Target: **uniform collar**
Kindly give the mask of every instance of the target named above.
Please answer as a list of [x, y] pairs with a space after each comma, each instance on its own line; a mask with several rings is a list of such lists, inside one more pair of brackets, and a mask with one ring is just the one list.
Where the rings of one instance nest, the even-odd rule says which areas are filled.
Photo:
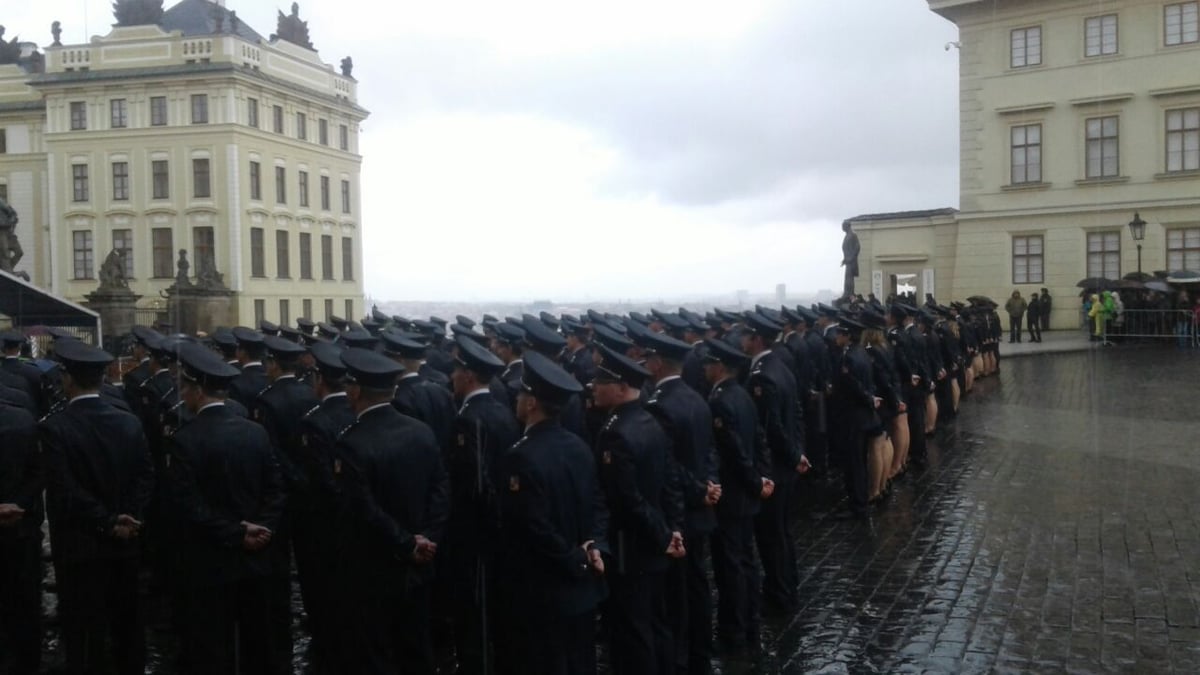
[[372, 412], [386, 407], [389, 407], [393, 404], [389, 401], [387, 402], [379, 403], [371, 406], [359, 413], [356, 418], [357, 420], [361, 420], [363, 417]]
[[218, 401], [207, 404], [202, 407], [197, 411], [197, 415], [203, 413], [207, 410], [215, 408], [224, 408], [226, 405], [224, 401]]
[[411, 371], [403, 374], [399, 379], [401, 381], [421, 376], [418, 371]]
[[322, 399], [321, 403], [324, 403], [329, 400], [338, 397], [342, 397], [344, 398], [348, 395], [344, 392], [335, 392], [327, 395]]
[[91, 399], [100, 399], [100, 393], [92, 393], [90, 394], [83, 394], [74, 398], [69, 401], [69, 405], [72, 405], [84, 400]]
[[670, 375], [665, 377], [658, 381], [655, 385], [656, 388], [660, 388], [664, 385], [674, 380], [682, 380], [681, 375]]
[[767, 355], [772, 353], [773, 349], [766, 349], [750, 359], [750, 369], [753, 370], [753, 369], [761, 359]]
[[465, 410], [471, 400], [480, 396], [481, 395], [490, 393], [489, 387], [482, 387], [471, 392], [465, 396], [459, 409], [460, 414]]

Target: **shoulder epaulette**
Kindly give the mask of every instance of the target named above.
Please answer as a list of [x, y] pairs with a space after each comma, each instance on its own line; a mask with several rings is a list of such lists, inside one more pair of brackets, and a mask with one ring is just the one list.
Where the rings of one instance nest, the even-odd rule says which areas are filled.
[[320, 403], [307, 411], [302, 417], [302, 419], [306, 419], [316, 413], [320, 408]]
[[256, 399], [260, 398], [273, 389], [275, 385], [271, 383], [257, 393], [255, 396]]
[[339, 441], [349, 432], [359, 424], [359, 421], [356, 419], [355, 421], [348, 425], [337, 433], [336, 437]]
[[66, 401], [60, 400], [50, 407], [46, 415], [41, 418], [38, 422], [43, 422], [56, 415], [66, 409]]
[[607, 431], [611, 429], [618, 419], [618, 415], [614, 413], [611, 415], [602, 428], [602, 431]]

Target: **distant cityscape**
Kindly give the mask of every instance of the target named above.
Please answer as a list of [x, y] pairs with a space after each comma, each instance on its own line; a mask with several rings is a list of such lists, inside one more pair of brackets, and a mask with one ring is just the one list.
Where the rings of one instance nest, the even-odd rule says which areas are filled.
[[420, 318], [435, 316], [453, 321], [455, 316], [462, 315], [479, 322], [485, 313], [501, 318], [508, 316], [518, 317], [526, 313], [537, 314], [544, 311], [556, 315], [567, 314], [578, 315], [586, 313], [588, 309], [617, 314], [627, 314], [633, 311], [645, 313], [652, 309], [675, 310], [681, 307], [703, 314], [715, 307], [733, 311], [754, 308], [755, 304], [776, 307], [782, 305], [808, 305], [819, 302], [830, 302], [837, 297], [832, 289], [822, 289], [814, 293], [788, 295], [785, 285], [778, 285], [773, 293], [753, 293], [747, 290], [739, 290], [732, 293], [707, 296], [666, 296], [657, 299], [589, 300], [534, 299], [526, 302], [514, 301], [436, 301], [367, 299], [367, 308], [375, 307], [389, 316], [400, 316], [406, 318]]

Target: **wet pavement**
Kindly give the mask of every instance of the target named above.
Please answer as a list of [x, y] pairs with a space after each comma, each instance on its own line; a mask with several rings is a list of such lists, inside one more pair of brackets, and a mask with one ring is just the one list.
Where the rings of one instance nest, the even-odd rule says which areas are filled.
[[[1199, 352], [1162, 347], [1120, 348], [1039, 355], [1003, 361], [1001, 375], [981, 380], [963, 402], [958, 419], [930, 440], [930, 465], [903, 478], [868, 524], [835, 520], [842, 493], [839, 485], [807, 482], [798, 527], [802, 607], [794, 616], [766, 620], [763, 655], [751, 662], [715, 662], [720, 673], [998, 673], [1200, 672], [1200, 443]], [[174, 643], [162, 621], [163, 611], [150, 605], [150, 672], [170, 673]], [[306, 638], [297, 615], [295, 672], [304, 673]], [[61, 662], [53, 625], [47, 632], [48, 664]]]

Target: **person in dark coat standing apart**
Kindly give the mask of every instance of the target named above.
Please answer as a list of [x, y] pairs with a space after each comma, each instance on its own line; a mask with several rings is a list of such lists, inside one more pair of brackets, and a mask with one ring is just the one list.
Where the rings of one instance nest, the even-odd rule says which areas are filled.
[[433, 564], [448, 516], [449, 487], [438, 443], [428, 425], [398, 412], [392, 404], [396, 382], [403, 368], [385, 355], [353, 347], [340, 355], [347, 370], [347, 393], [357, 418], [338, 440], [334, 470], [341, 486], [345, 506], [337, 528], [341, 536], [339, 581], [345, 586], [337, 595], [344, 604], [342, 633], [346, 639], [341, 666], [343, 673], [408, 673], [430, 675], [435, 671], [430, 628]]
[[662, 423], [670, 438], [685, 509], [683, 536], [688, 551], [684, 559], [671, 562], [667, 577], [667, 607], [675, 642], [675, 671], [682, 674], [705, 675], [711, 672], [712, 628], [711, 592], [706, 572], [707, 542], [716, 526], [714, 508], [722, 496], [718, 477], [711, 414], [706, 400], [681, 378], [683, 361], [691, 351], [691, 345], [661, 333], [648, 333], [640, 339], [644, 349], [645, 365], [654, 382], [646, 406]]
[[46, 468], [47, 503], [67, 672], [76, 675], [114, 671], [122, 675], [143, 673], [145, 664], [144, 630], [138, 606], [139, 534], [154, 487], [154, 473], [146, 440], [137, 418], [104, 402], [98, 395], [104, 372], [112, 357], [104, 351], [75, 340], [59, 340], [55, 345], [56, 358], [62, 363], [62, 387], [68, 403], [39, 424], [41, 450]]
[[1041, 331], [1050, 331], [1050, 324], [1052, 305], [1052, 299], [1047, 288], [1041, 288], [1041, 309], [1040, 314], [1041, 320], [1040, 327]]
[[41, 567], [44, 473], [42, 459], [37, 447], [37, 421], [26, 407], [0, 401], [0, 480], [0, 672], [37, 673], [40, 665], [41, 627]]
[[491, 671], [488, 644], [499, 628], [505, 648], [511, 647], [511, 636], [503, 631], [511, 627], [492, 620], [497, 610], [492, 570], [499, 525], [496, 498], [500, 488], [497, 470], [501, 458], [520, 436], [514, 413], [492, 394], [488, 385], [504, 367], [503, 362], [471, 337], [456, 335], [453, 367], [450, 379], [460, 405], [454, 423], [452, 444], [445, 457], [451, 488], [451, 508], [446, 537], [447, 553], [439, 573], [449, 576], [456, 653], [460, 672], [485, 674]]
[[714, 577], [718, 592], [717, 631], [720, 649], [726, 654], [735, 655], [758, 648], [760, 637], [759, 591], [761, 576], [754, 554], [754, 516], [759, 512], [761, 503], [772, 496], [775, 484], [768, 476], [770, 469], [769, 450], [757, 420], [757, 410], [752, 399], [738, 381], [738, 374], [748, 363], [747, 357], [738, 349], [721, 340], [706, 340], [705, 376], [711, 387], [708, 402], [711, 410], [714, 440], [719, 454], [721, 497], [716, 506], [718, 525], [712, 539]]
[[184, 530], [176, 540], [184, 549], [183, 582], [188, 589], [188, 613], [184, 620], [185, 641], [193, 673], [272, 673], [287, 669], [291, 664], [277, 662], [281, 655], [271, 639], [271, 583], [273, 536], [282, 518], [285, 498], [283, 485], [266, 430], [237, 414], [224, 403], [238, 370], [198, 343], [180, 346], [180, 396], [195, 418], [166, 440], [166, 481]]
[[601, 357], [593, 383], [595, 406], [609, 412], [594, 445], [598, 471], [610, 513], [608, 540], [612, 547], [612, 572], [608, 576], [611, 596], [605, 612], [611, 636], [610, 656], [614, 675], [634, 675], [674, 672], [674, 654], [666, 618], [664, 579], [670, 560], [681, 558], [686, 554], [682, 533], [683, 506], [672, 464], [670, 439], [641, 402], [641, 388], [650, 373], [629, 358], [603, 345], [597, 349]]
[[595, 611], [605, 594], [606, 563], [601, 553], [608, 553], [608, 517], [592, 454], [584, 441], [561, 425], [558, 418], [564, 406], [583, 389], [573, 377], [542, 354], [530, 351], [526, 356], [515, 414], [525, 433], [501, 459], [500, 507], [503, 537], [499, 566], [510, 596], [518, 601], [505, 604], [506, 617], [513, 625], [512, 632], [518, 663], [502, 665], [498, 672], [525, 675], [592, 675], [596, 674]]
[[1029, 334], [1030, 342], [1041, 342], [1042, 310], [1043, 312], [1042, 302], [1037, 292], [1033, 292], [1027, 306], [1027, 327]]
[[771, 349], [781, 329], [778, 325], [755, 311], [746, 314], [746, 331], [741, 337], [741, 349], [751, 359], [746, 386], [758, 410], [758, 420], [765, 433], [772, 460], [771, 477], [775, 484], [774, 496], [765, 503], [755, 520], [756, 540], [764, 572], [763, 597], [768, 610], [786, 614], [797, 608], [799, 579], [796, 564], [795, 544], [791, 530], [791, 501], [798, 474], [809, 470], [808, 458], [803, 454], [802, 425], [798, 418], [796, 383], [793, 373]]

